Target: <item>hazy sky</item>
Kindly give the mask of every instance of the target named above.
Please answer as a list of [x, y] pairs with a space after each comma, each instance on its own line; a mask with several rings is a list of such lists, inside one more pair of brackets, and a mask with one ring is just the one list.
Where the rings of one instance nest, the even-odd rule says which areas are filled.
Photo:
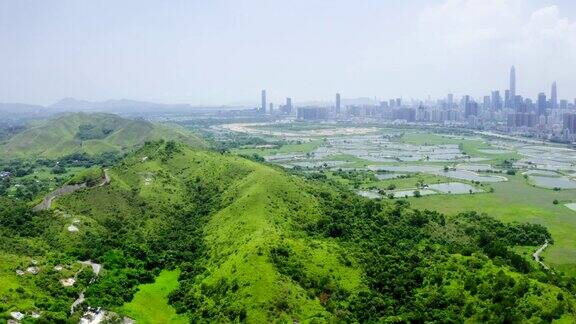
[[449, 92], [481, 96], [493, 89], [506, 89], [510, 64], [516, 65], [518, 94], [534, 97], [540, 91], [548, 91], [553, 80], [558, 81], [559, 97], [573, 100], [576, 96], [576, 0], [426, 0], [402, 1], [368, 0], [227, 0], [152, 1], [140, 0], [0, 0], [0, 102], [20, 102], [50, 104], [64, 97], [97, 100], [126, 98], [174, 103], [215, 104], [259, 101], [259, 89], [266, 88], [273, 101], [290, 95], [295, 100], [330, 100], [337, 90], [345, 97], [411, 98], [442, 97]]

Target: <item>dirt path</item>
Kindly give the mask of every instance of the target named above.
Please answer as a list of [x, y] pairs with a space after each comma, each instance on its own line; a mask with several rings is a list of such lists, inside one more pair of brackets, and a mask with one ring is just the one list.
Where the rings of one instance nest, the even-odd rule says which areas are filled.
[[540, 258], [540, 254], [547, 248], [549, 244], [548, 240], [546, 240], [544, 244], [537, 250], [534, 252], [533, 256], [535, 261], [541, 265], [544, 269], [549, 270], [549, 268], [546, 264], [542, 262]]
[[103, 186], [110, 183], [111, 179], [108, 172], [108, 169], [104, 169], [104, 177], [102, 181], [98, 186]]
[[[42, 201], [42, 202], [37, 205], [33, 208], [33, 211], [38, 211], [47, 210], [51, 208], [53, 200], [61, 196], [71, 193], [80, 189], [86, 188], [88, 187], [86, 183], [80, 183], [82, 184], [69, 185], [65, 185], [55, 190], [47, 195]], [[110, 177], [107, 168], [104, 171], [104, 176], [101, 183], [97, 186], [103, 186], [110, 183]]]

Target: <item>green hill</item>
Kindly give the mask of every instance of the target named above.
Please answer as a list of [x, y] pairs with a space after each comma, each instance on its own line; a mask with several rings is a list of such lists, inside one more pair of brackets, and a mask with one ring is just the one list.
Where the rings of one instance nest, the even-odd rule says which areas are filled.
[[195, 135], [180, 127], [171, 125], [155, 124], [139, 119], [126, 119], [116, 115], [103, 113], [69, 113], [31, 125], [24, 131], [12, 137], [0, 150], [1, 155], [8, 158], [43, 157], [54, 158], [76, 153], [86, 153], [92, 155], [100, 154], [106, 152], [118, 152], [128, 150], [140, 146], [146, 141], [163, 139], [168, 140], [177, 140], [193, 145], [199, 146], [203, 145], [203, 141]]
[[[540, 225], [504, 224], [487, 216], [468, 213], [449, 218], [439, 213], [413, 210], [403, 202], [373, 201], [359, 197], [318, 176], [309, 179], [235, 156], [196, 149], [170, 141], [147, 144], [108, 171], [112, 179], [110, 185], [78, 191], [55, 201], [55, 210], [32, 216], [23, 209], [4, 215], [1, 208], [11, 209], [13, 204], [0, 204], [0, 239], [0, 283], [0, 310], [41, 311], [45, 320], [68, 318], [69, 306], [81, 288], [86, 287], [87, 304], [135, 317], [143, 322], [189, 319], [194, 322], [212, 321], [283, 322], [343, 321], [348, 322], [465, 322], [539, 322], [557, 319], [572, 320], [575, 312], [574, 281], [546, 271], [514, 252], [514, 246], [538, 246], [551, 235]], [[67, 293], [58, 283], [58, 274], [44, 270], [61, 263], [68, 270], [78, 260], [92, 259], [104, 265], [98, 280], [90, 284], [86, 278]], [[32, 257], [41, 267], [39, 275], [18, 277], [13, 271]], [[76, 218], [78, 232], [68, 233], [65, 227]], [[158, 312], [149, 317], [151, 306]]]

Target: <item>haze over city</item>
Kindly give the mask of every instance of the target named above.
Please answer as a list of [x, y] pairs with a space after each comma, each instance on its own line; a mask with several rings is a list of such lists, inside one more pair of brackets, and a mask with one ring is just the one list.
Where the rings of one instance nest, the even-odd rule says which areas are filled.
[[257, 106], [260, 89], [267, 89], [270, 101], [281, 102], [289, 95], [296, 102], [315, 100], [331, 101], [338, 90], [345, 98], [364, 97], [416, 99], [443, 98], [449, 93], [481, 97], [497, 89], [508, 89], [510, 65], [516, 66], [517, 94], [536, 100], [538, 92], [549, 92], [553, 81], [558, 83], [558, 96], [572, 101], [576, 96], [576, 6], [573, 1], [467, 0], [386, 2], [382, 1], [299, 1], [286, 2], [238, 1], [187, 1], [170, 2], [148, 1], [67, 1], [49, 2], [27, 1], [2, 1], [0, 9], [0, 102], [21, 102], [49, 105], [66, 96], [89, 100], [130, 99], [199, 105], [243, 104]]

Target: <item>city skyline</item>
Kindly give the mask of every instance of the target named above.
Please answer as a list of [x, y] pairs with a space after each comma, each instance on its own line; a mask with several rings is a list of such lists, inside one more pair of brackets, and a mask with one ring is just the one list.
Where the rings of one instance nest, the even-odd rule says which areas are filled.
[[517, 71], [516, 94], [533, 97], [554, 81], [558, 83], [561, 98], [576, 98], [576, 81], [572, 72], [576, 67], [576, 4], [570, 1], [494, 0], [442, 0], [393, 3], [368, 0], [359, 4], [338, 0], [327, 6], [324, 2], [297, 0], [289, 3], [265, 4], [255, 1], [199, 1], [161, 4], [147, 1], [97, 2], [64, 0], [50, 5], [26, 1], [4, 2], [0, 4], [0, 89], [0, 102], [22, 102], [50, 104], [64, 97], [72, 97], [94, 101], [125, 98], [147, 101], [216, 105], [254, 101], [253, 92], [267, 87], [269, 102], [280, 102], [286, 93], [302, 101], [332, 98], [336, 89], [348, 97], [411, 98], [441, 97], [449, 92], [480, 97], [493, 90], [509, 87], [502, 71], [514, 65]]
[[[497, 107], [502, 104], [502, 98], [500, 95], [501, 90], [505, 93], [504, 104], [502, 108], [508, 108], [515, 109], [523, 103], [518, 101], [528, 99], [538, 102], [541, 98], [541, 94], [547, 95], [547, 92], [539, 92], [533, 96], [529, 94], [525, 95], [518, 94], [516, 86], [516, 70], [514, 65], [511, 65], [509, 73], [509, 87], [506, 89], [495, 89], [484, 95], [473, 96], [467, 93], [460, 94], [459, 97], [466, 101], [477, 101], [474, 99], [483, 99], [483, 105], [490, 103], [491, 107], [493, 102]], [[553, 80], [549, 94], [551, 108], [555, 109], [559, 108], [559, 101], [564, 101], [576, 104], [576, 98], [566, 98], [558, 97], [558, 91], [557, 82]], [[405, 98], [399, 97], [407, 102], [420, 102], [444, 100], [451, 106], [454, 99], [454, 93], [451, 92], [442, 97], [434, 98], [428, 97], [427, 99], [419, 98], [409, 98], [409, 101]], [[336, 110], [340, 110], [341, 95], [340, 92], [336, 92], [334, 101], [318, 99], [314, 100], [325, 104], [334, 103]], [[344, 99], [350, 100], [366, 98], [374, 101], [389, 100], [385, 98], [376, 97], [372, 98], [368, 97], [344, 97]], [[265, 90], [262, 90], [263, 95], [265, 95]], [[260, 107], [264, 105], [263, 101]]]

